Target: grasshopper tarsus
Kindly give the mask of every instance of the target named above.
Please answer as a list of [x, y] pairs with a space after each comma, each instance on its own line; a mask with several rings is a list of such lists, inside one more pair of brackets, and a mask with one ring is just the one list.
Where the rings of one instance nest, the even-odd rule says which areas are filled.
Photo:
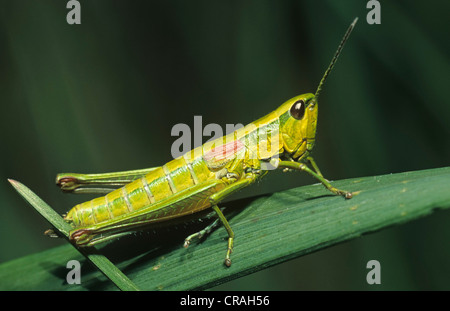
[[183, 246], [184, 248], [188, 248], [190, 244], [190, 240], [186, 239], [184, 242]]
[[226, 258], [224, 262], [225, 266], [230, 267], [231, 265], [231, 259], [230, 258]]
[[58, 232], [52, 229], [49, 229], [45, 231], [44, 234], [45, 235], [52, 238], [58, 238], [62, 237], [57, 233]]
[[[328, 188], [329, 190], [338, 195], [340, 195], [344, 197], [345, 199], [349, 199], [353, 198], [353, 193], [348, 191], [340, 190], [334, 187], [330, 187], [332, 188]], [[327, 187], [326, 184], [325, 187]]]
[[332, 187], [333, 188], [328, 188], [325, 184], [325, 187], [335, 194], [342, 196], [347, 200], [353, 198], [353, 193], [348, 191], [340, 190], [336, 188]]
[[56, 181], [56, 185], [64, 192], [71, 192], [75, 189], [76, 189], [78, 183], [78, 179], [74, 177], [65, 177], [61, 178], [57, 177]]

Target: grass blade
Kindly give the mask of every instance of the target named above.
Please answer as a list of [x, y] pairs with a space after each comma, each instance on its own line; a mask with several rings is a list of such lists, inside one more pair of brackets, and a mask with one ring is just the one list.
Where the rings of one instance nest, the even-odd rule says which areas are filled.
[[[232, 255], [233, 265], [229, 268], [224, 267], [223, 261], [226, 250], [226, 230], [221, 226], [200, 243], [193, 243], [187, 250], [182, 247], [184, 237], [196, 230], [188, 227], [148, 236], [125, 237], [101, 249], [101, 252], [118, 263], [118, 267], [128, 275], [139, 288], [150, 290], [186, 290], [205, 289], [274, 265], [362, 235], [428, 215], [438, 209], [450, 208], [450, 167], [435, 169], [352, 179], [332, 182], [338, 188], [361, 192], [350, 200], [331, 195], [319, 184], [292, 189], [271, 194], [227, 203], [228, 219], [236, 235], [234, 251]], [[70, 246], [63, 246], [8, 262], [0, 265], [0, 278], [8, 285], [7, 289], [68, 289], [61, 285], [55, 284], [58, 279], [55, 268], [64, 264], [73, 254]], [[70, 287], [75, 290], [94, 289], [115, 289], [112, 285], [99, 280], [97, 271], [87, 271], [82, 274], [86, 281], [81, 285]], [[29, 275], [38, 276], [32, 279]], [[50, 256], [53, 260], [48, 262]]]
[[[71, 226], [63, 220], [61, 216], [55, 212], [52, 208], [26, 186], [17, 181], [10, 179], [8, 180], [22, 197], [29, 203], [67, 239], [69, 238], [69, 231], [71, 230]], [[81, 253], [121, 290], [135, 291], [140, 289], [130, 280], [110, 261], [104, 256], [98, 253], [98, 251], [93, 247], [84, 249], [80, 248], [77, 250]]]

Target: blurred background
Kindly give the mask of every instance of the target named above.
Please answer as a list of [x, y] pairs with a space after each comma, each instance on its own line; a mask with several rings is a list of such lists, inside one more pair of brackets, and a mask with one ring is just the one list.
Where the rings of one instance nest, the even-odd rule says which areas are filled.
[[[180, 122], [193, 127], [194, 115], [203, 116], [203, 124], [246, 124], [268, 113], [290, 98], [303, 93], [314, 92], [347, 27], [357, 15], [359, 21], [321, 95], [317, 140], [314, 156], [325, 176], [332, 180], [441, 167], [450, 165], [450, 108], [447, 88], [450, 81], [449, 1], [381, 1], [381, 25], [367, 25], [366, 1], [301, 0], [267, 1], [126, 1], [111, 0], [81, 1], [81, 25], [67, 25], [66, 1], [24, 1], [0, 0], [0, 104], [1, 147], [0, 186], [0, 263], [66, 243], [46, 238], [41, 233], [50, 226], [9, 185], [7, 178], [19, 180], [33, 190], [60, 213], [91, 197], [62, 194], [53, 183], [58, 172], [98, 173], [158, 166], [171, 160], [171, 127]], [[431, 216], [356, 239], [218, 286], [217, 290], [378, 290], [450, 290], [449, 211], [438, 211]], [[317, 182], [303, 174], [284, 174], [275, 172], [258, 184], [239, 193], [236, 198], [272, 192]], [[382, 284], [369, 286], [366, 282], [366, 264], [371, 258], [381, 262]]]

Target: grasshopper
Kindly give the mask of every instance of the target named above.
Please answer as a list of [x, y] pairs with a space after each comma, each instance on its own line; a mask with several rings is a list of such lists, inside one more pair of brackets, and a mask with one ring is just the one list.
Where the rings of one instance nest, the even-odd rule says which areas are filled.
[[[323, 85], [334, 66], [352, 30], [357, 22], [357, 17], [348, 28], [330, 64], [320, 82], [315, 94], [309, 93], [297, 96], [287, 101], [274, 111], [254, 122], [227, 135], [195, 149], [159, 167], [129, 171], [101, 174], [58, 174], [56, 181], [58, 186], [64, 191], [78, 193], [96, 193], [105, 195], [86, 202], [76, 205], [63, 218], [73, 226], [69, 238], [77, 246], [92, 246], [145, 228], [175, 221], [210, 208], [216, 213], [217, 219], [204, 229], [185, 238], [184, 246], [187, 247], [193, 239], [201, 238], [221, 221], [228, 234], [228, 245], [224, 263], [227, 267], [231, 265], [230, 255], [233, 249], [234, 233], [218, 204], [231, 194], [253, 183], [267, 174], [269, 167], [306, 172], [318, 180], [334, 194], [350, 199], [353, 193], [335, 188], [322, 174], [310, 154], [314, 146], [318, 113], [318, 99]], [[261, 153], [261, 146], [272, 147]], [[50, 230], [46, 233], [53, 236], [56, 234]]]

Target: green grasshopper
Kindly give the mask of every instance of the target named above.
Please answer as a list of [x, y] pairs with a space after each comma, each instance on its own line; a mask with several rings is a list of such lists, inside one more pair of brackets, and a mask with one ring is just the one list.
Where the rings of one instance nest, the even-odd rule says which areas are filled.
[[[313, 176], [334, 194], [343, 196], [347, 199], [351, 199], [353, 193], [335, 188], [323, 176], [314, 160], [310, 155], [315, 142], [318, 112], [318, 99], [323, 86], [358, 19], [355, 19], [346, 32], [331, 62], [319, 84], [315, 94], [308, 93], [294, 97], [266, 116], [232, 133], [192, 150], [160, 167], [138, 170], [101, 174], [59, 174], [56, 181], [63, 191], [78, 193], [101, 193], [107, 195], [76, 205], [63, 218], [73, 226], [69, 238], [76, 246], [91, 246], [162, 223], [170, 223], [210, 208], [214, 210], [218, 218], [204, 229], [187, 237], [183, 246], [187, 247], [193, 239], [202, 237], [221, 221], [228, 233], [228, 244], [225, 260], [226, 267], [231, 265], [230, 255], [233, 249], [234, 233], [218, 204], [231, 194], [251, 184], [268, 173], [267, 167], [303, 171]], [[48, 235], [56, 235], [49, 229]]]

